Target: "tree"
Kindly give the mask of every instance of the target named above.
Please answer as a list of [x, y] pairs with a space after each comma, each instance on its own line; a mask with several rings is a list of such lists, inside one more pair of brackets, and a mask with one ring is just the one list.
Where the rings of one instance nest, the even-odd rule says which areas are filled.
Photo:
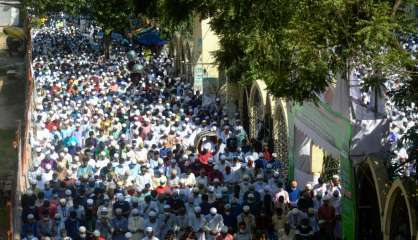
[[30, 13], [35, 15], [38, 16], [43, 16], [52, 13], [65, 12], [70, 14], [73, 15], [80, 13], [80, 12], [85, 5], [85, 0], [72, 0], [74, 1], [66, 0], [27, 0], [23, 2], [25, 7], [31, 9]]
[[215, 53], [220, 67], [225, 69], [231, 80], [249, 82], [260, 79], [265, 81], [270, 93], [276, 96], [298, 101], [315, 100], [317, 95], [325, 90], [339, 73], [348, 82], [351, 70], [362, 63], [372, 70], [369, 74], [374, 80], [378, 77], [383, 81], [392, 73], [401, 71], [411, 59], [399, 45], [401, 38], [416, 30], [413, 19], [407, 10], [408, 4], [416, 4], [413, 0], [398, 0], [394, 2], [381, 0], [326, 0], [322, 1], [308, 0], [295, 1], [287, 0], [208, 0], [204, 1], [182, 0], [175, 0], [176, 9], [182, 8], [181, 12], [174, 10], [176, 13], [165, 12], [166, 18], [178, 23], [185, 20], [189, 13], [211, 18], [211, 27], [220, 36], [221, 49]]
[[108, 59], [110, 54], [111, 36], [113, 32], [124, 34], [129, 30], [130, 26], [130, 22], [133, 12], [133, 0], [89, 0], [87, 3], [88, 15], [102, 28], [103, 34], [103, 46], [105, 58]]

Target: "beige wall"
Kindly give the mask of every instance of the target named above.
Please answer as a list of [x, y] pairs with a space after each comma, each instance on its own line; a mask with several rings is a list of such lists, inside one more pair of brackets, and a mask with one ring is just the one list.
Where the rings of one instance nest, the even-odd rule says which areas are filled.
[[201, 22], [202, 28], [202, 52], [201, 56], [200, 61], [204, 66], [204, 67], [207, 71], [207, 77], [209, 77], [218, 78], [219, 76], [218, 68], [216, 64], [214, 64], [215, 60], [213, 56], [213, 52], [219, 49], [219, 39], [217, 35], [211, 30], [209, 23], [210, 19], [206, 19]]
[[213, 63], [215, 60], [212, 53], [219, 49], [219, 39], [215, 33], [210, 29], [209, 19], [200, 20], [200, 17], [195, 17], [194, 22], [193, 32], [194, 44], [192, 51], [193, 59], [193, 65], [202, 64], [207, 73], [204, 77], [217, 78], [219, 77], [219, 73], [217, 65]]
[[314, 176], [314, 178], [320, 177], [322, 170], [324, 158], [324, 151], [318, 145], [312, 144], [311, 149], [311, 159], [312, 157], [311, 168], [312, 173]]

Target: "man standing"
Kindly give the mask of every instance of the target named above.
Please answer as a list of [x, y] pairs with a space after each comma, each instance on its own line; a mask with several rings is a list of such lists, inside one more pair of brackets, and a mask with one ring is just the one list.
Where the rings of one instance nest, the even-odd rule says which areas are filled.
[[223, 219], [221, 215], [217, 213], [217, 209], [215, 208], [211, 208], [210, 210], [210, 214], [206, 216], [206, 220], [207, 220], [205, 227], [206, 233], [206, 238], [209, 240], [214, 240], [220, 232], [223, 226], [224, 226], [223, 221]]
[[298, 184], [296, 180], [292, 180], [294, 181], [291, 181], [290, 188], [288, 191], [290, 205], [293, 207], [296, 207], [300, 196], [300, 190], [297, 188]]
[[318, 217], [320, 225], [320, 233], [321, 239], [334, 239], [334, 232], [335, 222], [336, 218], [335, 209], [330, 203], [330, 197], [331, 196], [327, 195], [323, 198], [323, 205], [319, 208], [318, 213]]

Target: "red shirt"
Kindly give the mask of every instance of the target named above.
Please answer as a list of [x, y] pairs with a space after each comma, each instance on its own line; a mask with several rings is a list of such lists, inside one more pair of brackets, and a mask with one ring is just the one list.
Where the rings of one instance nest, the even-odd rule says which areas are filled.
[[272, 154], [268, 151], [263, 151], [263, 158], [268, 161], [272, 160]]
[[46, 127], [50, 132], [53, 131], [53, 128], [58, 126], [54, 123], [56, 122], [50, 121], [46, 123]]
[[168, 186], [158, 186], [156, 189], [157, 195], [159, 196], [166, 193], [170, 191], [170, 187]]
[[318, 213], [318, 218], [321, 220], [325, 220], [324, 227], [325, 225], [326, 230], [330, 232], [333, 231], [334, 227], [335, 217], [335, 208], [332, 206], [328, 205], [328, 206], [323, 205], [319, 208]]
[[223, 234], [218, 235], [215, 239], [216, 240], [232, 240], [234, 239], [233, 235], [232, 235], [228, 233], [224, 236], [221, 235]]
[[198, 159], [201, 164], [208, 165], [209, 159], [210, 158], [212, 157], [212, 153], [210, 152], [205, 153], [207, 154], [199, 154], [199, 155]]

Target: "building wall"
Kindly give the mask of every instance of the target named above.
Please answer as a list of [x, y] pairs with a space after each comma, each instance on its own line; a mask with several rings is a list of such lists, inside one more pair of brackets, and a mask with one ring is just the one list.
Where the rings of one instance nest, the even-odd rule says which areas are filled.
[[215, 64], [215, 60], [213, 56], [213, 52], [219, 49], [219, 39], [218, 37], [212, 30], [209, 23], [210, 19], [206, 19], [201, 21], [202, 31], [202, 53], [200, 57], [200, 61], [199, 61], [204, 67], [207, 72], [207, 77], [212, 78], [218, 78], [219, 76], [218, 66]]
[[221, 86], [220, 86], [218, 81], [219, 77], [219, 72], [218, 67], [213, 56], [213, 52], [219, 49], [219, 39], [215, 33], [212, 30], [209, 23], [211, 19], [205, 19], [201, 20], [200, 17], [196, 16], [193, 22], [193, 36], [192, 59], [191, 63], [193, 68], [195, 84], [195, 90], [203, 90], [203, 93], [207, 96], [212, 96], [211, 98], [219, 92]]
[[0, 5], [0, 25], [1, 27], [8, 26], [18, 26], [19, 24], [19, 9], [15, 7], [6, 6], [4, 5]]

